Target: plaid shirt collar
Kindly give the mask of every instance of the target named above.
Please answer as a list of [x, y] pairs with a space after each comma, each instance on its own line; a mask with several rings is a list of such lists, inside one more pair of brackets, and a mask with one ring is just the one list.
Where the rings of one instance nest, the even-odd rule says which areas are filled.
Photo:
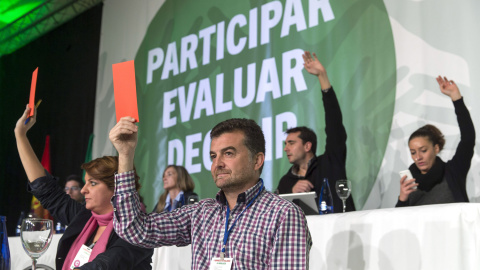
[[[259, 177], [259, 181], [252, 187], [244, 192], [240, 193], [237, 198], [237, 205], [242, 203], [245, 204], [254, 198], [257, 193], [262, 186], [261, 182]], [[225, 195], [222, 189], [216, 195], [216, 200], [219, 204], [226, 205], [227, 205], [227, 203]]]

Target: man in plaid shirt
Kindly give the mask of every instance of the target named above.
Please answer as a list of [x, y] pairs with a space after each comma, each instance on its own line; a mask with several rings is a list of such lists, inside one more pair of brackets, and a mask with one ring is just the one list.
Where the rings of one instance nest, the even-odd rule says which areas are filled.
[[211, 171], [213, 179], [220, 190], [214, 199], [205, 199], [194, 205], [189, 205], [171, 212], [154, 213], [148, 214], [142, 212], [138, 194], [135, 188], [134, 179], [135, 175], [133, 162], [138, 130], [133, 117], [123, 117], [111, 131], [109, 137], [119, 154], [119, 170], [116, 179], [115, 195], [112, 199], [114, 206], [114, 229], [120, 237], [135, 245], [148, 248], [173, 245], [182, 246], [191, 244], [192, 252], [192, 269], [207, 269], [222, 262], [232, 269], [308, 269], [310, 248], [312, 243], [310, 234], [304, 214], [297, 206], [264, 189], [263, 181], [260, 177], [265, 157], [265, 140], [262, 130], [253, 120], [243, 119], [232, 119], [221, 122], [212, 129], [210, 154], [212, 162]]

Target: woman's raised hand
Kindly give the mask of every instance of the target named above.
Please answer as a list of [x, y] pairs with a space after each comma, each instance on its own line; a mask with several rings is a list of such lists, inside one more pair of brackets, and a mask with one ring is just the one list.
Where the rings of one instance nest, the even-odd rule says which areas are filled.
[[448, 96], [453, 100], [451, 101], [455, 101], [461, 98], [461, 95], [458, 87], [456, 84], [453, 80], [449, 80], [444, 76], [445, 77], [438, 76], [436, 79], [439, 85], [440, 91], [444, 94]]
[[27, 131], [35, 124], [36, 120], [37, 113], [36, 108], [34, 114], [30, 119], [26, 125], [25, 123], [31, 110], [27, 105], [25, 110], [23, 114], [18, 120], [15, 127], [14, 131], [16, 135], [17, 136], [22, 135], [26, 135]]

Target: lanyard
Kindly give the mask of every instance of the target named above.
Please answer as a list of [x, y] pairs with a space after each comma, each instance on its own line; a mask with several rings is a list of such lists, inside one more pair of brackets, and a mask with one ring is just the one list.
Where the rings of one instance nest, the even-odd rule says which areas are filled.
[[222, 250], [221, 257], [222, 261], [224, 258], [226, 245], [229, 235], [233, 229], [237, 221], [243, 214], [253, 203], [262, 191], [263, 189], [263, 181], [260, 177], [261, 185], [261, 186], [258, 192], [247, 205], [244, 209], [237, 217], [234, 221], [229, 230], [228, 227], [230, 211], [230, 208], [227, 204], [227, 209], [225, 226], [225, 230]]

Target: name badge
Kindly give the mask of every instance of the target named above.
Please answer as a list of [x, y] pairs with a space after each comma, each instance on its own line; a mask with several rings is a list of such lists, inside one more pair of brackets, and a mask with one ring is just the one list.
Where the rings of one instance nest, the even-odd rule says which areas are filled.
[[230, 270], [232, 267], [233, 262], [233, 258], [224, 258], [222, 259], [217, 257], [213, 257], [215, 258], [212, 258], [209, 270]]
[[71, 269], [77, 268], [88, 262], [89, 259], [92, 252], [92, 249], [91, 249], [85, 245], [82, 245], [74, 259], [70, 268]]

